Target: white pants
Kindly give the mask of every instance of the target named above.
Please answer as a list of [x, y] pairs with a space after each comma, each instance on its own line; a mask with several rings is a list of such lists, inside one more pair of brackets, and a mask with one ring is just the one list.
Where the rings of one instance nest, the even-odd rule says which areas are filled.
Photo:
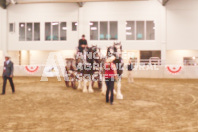
[[134, 71], [128, 71], [128, 82], [131, 83], [132, 82], [133, 84], [134, 80], [133, 77], [133, 73], [132, 72]]

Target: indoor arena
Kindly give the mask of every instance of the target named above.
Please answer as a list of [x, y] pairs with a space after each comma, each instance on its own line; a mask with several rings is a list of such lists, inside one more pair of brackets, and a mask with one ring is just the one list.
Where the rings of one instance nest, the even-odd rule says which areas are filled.
[[198, 44], [198, 29], [198, 0], [0, 0], [0, 116], [0, 132], [7, 132], [124, 132], [198, 132]]

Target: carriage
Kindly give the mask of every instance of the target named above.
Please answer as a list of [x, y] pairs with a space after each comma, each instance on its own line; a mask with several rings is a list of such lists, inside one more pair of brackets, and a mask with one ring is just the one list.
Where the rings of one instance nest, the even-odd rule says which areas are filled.
[[70, 87], [70, 84], [72, 88], [75, 89], [77, 88], [77, 76], [76, 78], [77, 73], [75, 65], [75, 59], [73, 58], [66, 58], [65, 61], [66, 59], [65, 74], [65, 83], [67, 87]]

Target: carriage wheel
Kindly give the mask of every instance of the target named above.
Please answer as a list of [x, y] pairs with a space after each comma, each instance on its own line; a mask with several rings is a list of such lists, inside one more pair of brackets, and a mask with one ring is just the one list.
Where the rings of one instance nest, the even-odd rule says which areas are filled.
[[98, 81], [98, 86], [100, 90], [102, 87], [102, 81]]

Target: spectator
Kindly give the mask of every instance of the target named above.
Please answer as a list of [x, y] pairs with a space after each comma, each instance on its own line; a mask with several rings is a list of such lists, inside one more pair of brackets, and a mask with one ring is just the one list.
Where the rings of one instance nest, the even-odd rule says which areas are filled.
[[132, 63], [132, 58], [129, 59], [129, 64], [127, 65], [128, 73], [128, 81], [129, 83], [133, 83], [134, 82], [133, 75], [133, 69], [134, 67]]

